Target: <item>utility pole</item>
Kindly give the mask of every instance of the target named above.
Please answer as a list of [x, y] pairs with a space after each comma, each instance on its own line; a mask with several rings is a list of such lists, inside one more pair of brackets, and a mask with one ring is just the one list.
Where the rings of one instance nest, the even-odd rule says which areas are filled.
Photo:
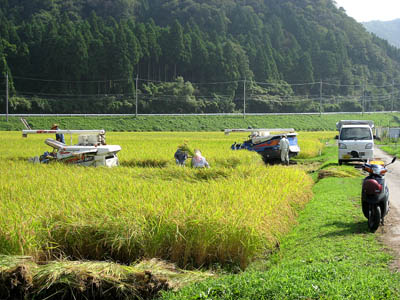
[[8, 70], [6, 73], [6, 120], [8, 123], [8, 103], [9, 99], [8, 84]]
[[391, 104], [391, 113], [393, 113], [394, 109], [394, 93], [395, 95], [394, 88], [394, 80], [392, 80], [392, 86], [391, 101], [392, 99]]
[[243, 118], [245, 118], [246, 110], [246, 77], [244, 80], [243, 90], [244, 94], [243, 101]]
[[320, 106], [319, 104], [320, 118], [322, 115], [322, 80], [320, 80]]
[[365, 91], [366, 87], [365, 85], [365, 81], [364, 79], [363, 87], [362, 102], [362, 115], [364, 115], [365, 105]]
[[138, 111], [138, 73], [136, 78], [135, 93], [136, 103], [135, 108], [135, 116], [137, 119]]

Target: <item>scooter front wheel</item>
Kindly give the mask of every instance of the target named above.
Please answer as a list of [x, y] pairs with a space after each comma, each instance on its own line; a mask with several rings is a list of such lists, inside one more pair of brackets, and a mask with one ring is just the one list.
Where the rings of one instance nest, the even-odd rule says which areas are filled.
[[379, 226], [381, 218], [381, 210], [379, 206], [377, 205], [372, 205], [370, 208], [369, 212], [368, 225], [369, 229], [371, 232], [375, 232]]

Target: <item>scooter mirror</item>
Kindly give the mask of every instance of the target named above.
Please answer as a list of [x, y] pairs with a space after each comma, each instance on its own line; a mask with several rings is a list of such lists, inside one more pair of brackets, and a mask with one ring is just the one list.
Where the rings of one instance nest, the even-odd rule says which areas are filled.
[[391, 163], [394, 163], [396, 161], [397, 157], [395, 156], [392, 161]]

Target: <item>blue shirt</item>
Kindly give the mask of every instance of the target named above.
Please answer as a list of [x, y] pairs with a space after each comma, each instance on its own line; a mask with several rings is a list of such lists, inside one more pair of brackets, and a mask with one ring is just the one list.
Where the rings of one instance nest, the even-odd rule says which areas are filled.
[[60, 142], [65, 144], [64, 134], [56, 134], [56, 140], [59, 141], [60, 141]]
[[183, 164], [185, 162], [188, 157], [187, 153], [185, 152], [180, 149], [179, 149], [175, 152], [174, 156], [177, 161], [181, 164]]

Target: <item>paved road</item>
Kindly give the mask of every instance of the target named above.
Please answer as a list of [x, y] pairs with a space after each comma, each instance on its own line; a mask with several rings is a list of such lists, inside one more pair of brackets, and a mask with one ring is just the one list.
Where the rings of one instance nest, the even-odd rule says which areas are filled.
[[[400, 271], [400, 156], [397, 161], [393, 164], [388, 167], [388, 172], [385, 177], [388, 185], [389, 189], [390, 210], [388, 215], [385, 219], [385, 226], [381, 226], [378, 230], [381, 234], [380, 238], [389, 248], [393, 250], [396, 259], [393, 265], [393, 267]], [[385, 163], [389, 163], [392, 159], [392, 157], [376, 147], [375, 152], [375, 158], [381, 158]]]

